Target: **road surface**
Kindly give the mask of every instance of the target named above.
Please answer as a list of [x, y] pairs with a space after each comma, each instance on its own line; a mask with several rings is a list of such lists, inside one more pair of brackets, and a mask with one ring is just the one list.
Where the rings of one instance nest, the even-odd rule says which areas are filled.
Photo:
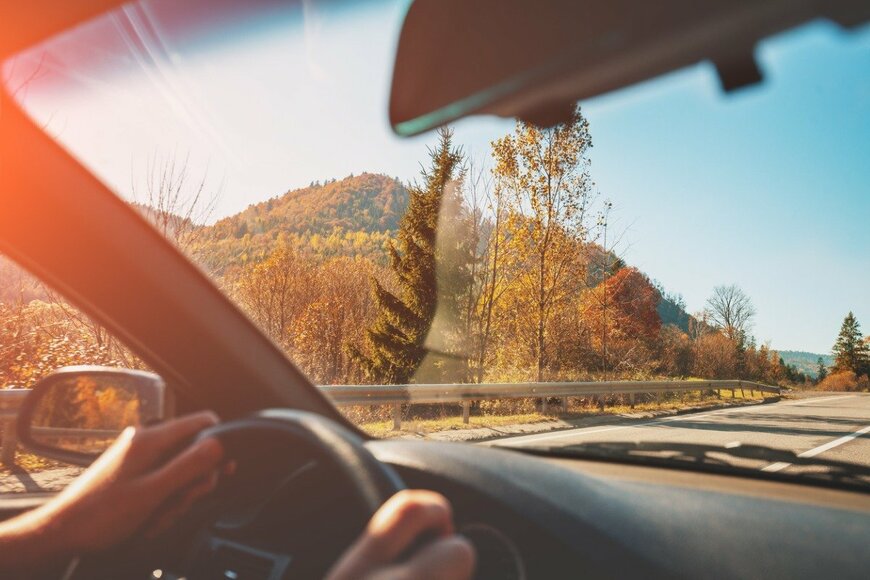
[[[499, 439], [486, 444], [521, 448], [536, 447], [569, 447], [573, 445], [587, 445], [621, 443], [670, 443], [733, 447], [744, 445], [756, 445], [791, 451], [802, 457], [842, 461], [870, 466], [870, 393], [826, 393], [796, 400], [661, 418], [611, 426], [598, 426]], [[813, 468], [785, 462], [728, 458], [734, 464], [769, 471], [791, 473]]]

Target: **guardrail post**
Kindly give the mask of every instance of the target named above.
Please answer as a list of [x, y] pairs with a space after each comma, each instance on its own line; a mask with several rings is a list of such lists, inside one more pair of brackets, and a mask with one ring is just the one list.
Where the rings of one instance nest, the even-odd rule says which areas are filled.
[[562, 397], [561, 400], [561, 410], [564, 414], [568, 412], [568, 398], [566, 397]]
[[547, 414], [548, 412], [548, 406], [547, 397], [543, 397], [542, 399], [541, 412], [543, 414]]
[[398, 403], [393, 405], [393, 430], [397, 431], [401, 430], [401, 404]]
[[462, 416], [464, 425], [469, 423], [470, 409], [471, 401], [462, 401]]
[[2, 441], [2, 448], [0, 448], [0, 461], [5, 465], [10, 466], [14, 464], [16, 451], [18, 442], [17, 437], [16, 423], [15, 418], [3, 418]]
[[629, 396], [629, 401], [631, 410], [632, 409], [634, 409], [635, 405], [635, 395], [634, 393], [630, 393]]

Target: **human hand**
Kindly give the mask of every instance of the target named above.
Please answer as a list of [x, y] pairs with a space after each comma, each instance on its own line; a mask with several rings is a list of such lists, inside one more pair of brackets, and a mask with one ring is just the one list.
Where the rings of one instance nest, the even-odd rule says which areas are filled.
[[[391, 498], [375, 513], [361, 537], [347, 550], [327, 575], [328, 580], [400, 580], [409, 579], [432, 580], [443, 579], [460, 580], [470, 578], [474, 570], [475, 558], [474, 549], [468, 540], [455, 534], [451, 507], [446, 498], [435, 492], [423, 490], [406, 490], [398, 493]], [[433, 540], [422, 546], [402, 561], [400, 557], [421, 538], [432, 535]]]
[[[216, 484], [224, 450], [216, 439], [207, 438], [196, 442], [179, 451], [179, 447], [204, 429], [216, 424], [218, 420], [213, 413], [203, 412], [186, 416], [151, 427], [125, 430], [112, 445], [78, 478], [52, 500], [38, 509], [23, 516], [28, 517], [30, 525], [40, 530], [40, 535], [55, 553], [73, 555], [103, 550], [121, 542], [138, 530], [152, 536], [167, 528], [199, 498], [213, 489]], [[174, 457], [167, 458], [167, 454], [176, 453]]]

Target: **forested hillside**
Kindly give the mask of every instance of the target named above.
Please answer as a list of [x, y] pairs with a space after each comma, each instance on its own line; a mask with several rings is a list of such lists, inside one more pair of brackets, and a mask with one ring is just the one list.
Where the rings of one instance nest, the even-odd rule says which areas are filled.
[[251, 206], [240, 213], [223, 219], [209, 227], [205, 227], [196, 251], [200, 259], [214, 272], [221, 273], [228, 267], [262, 259], [277, 247], [288, 243], [297, 247], [303, 247], [320, 256], [364, 256], [379, 260], [385, 255], [385, 243], [395, 232], [408, 203], [408, 191], [399, 180], [378, 174], [364, 173], [360, 175], [314, 183], [307, 187], [289, 191], [282, 195]]
[[[805, 376], [766, 344], [758, 344], [750, 333], [755, 312], [750, 299], [735, 284], [717, 286], [701, 314], [690, 315], [680, 295], [669, 291], [629, 263], [612, 244], [619, 232], [608, 231], [609, 201], [600, 202], [585, 153], [591, 145], [588, 125], [578, 108], [571, 123], [546, 130], [519, 123], [515, 131], [492, 143], [491, 164], [476, 168], [452, 142], [451, 131], [442, 131], [426, 170], [411, 184], [371, 172], [315, 183], [253, 205], [239, 213], [205, 226], [194, 203], [182, 204], [171, 174], [138, 210], [182, 251], [204, 267], [221, 289], [316, 382], [328, 385], [417, 381], [480, 382], [639, 379], [655, 377], [743, 378], [770, 383], [804, 383]], [[0, 260], [0, 330], [8, 343], [0, 345], [0, 383], [27, 386], [50, 369], [67, 364], [110, 364], [135, 367], [140, 362], [101, 327], [12, 266]]]
[[822, 354], [800, 351], [792, 351], [784, 350], [778, 352], [785, 363], [794, 367], [801, 372], [814, 378], [818, 376], [818, 360], [821, 358], [825, 367], [831, 367], [834, 363], [834, 358], [829, 354]]

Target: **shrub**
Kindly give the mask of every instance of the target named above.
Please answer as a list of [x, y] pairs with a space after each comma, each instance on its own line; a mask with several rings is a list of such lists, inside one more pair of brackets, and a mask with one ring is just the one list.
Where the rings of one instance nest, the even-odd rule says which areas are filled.
[[818, 389], [824, 391], [840, 391], [853, 392], [867, 389], [870, 385], [870, 380], [866, 375], [862, 375], [859, 379], [854, 371], [840, 371], [829, 375], [818, 385]]

